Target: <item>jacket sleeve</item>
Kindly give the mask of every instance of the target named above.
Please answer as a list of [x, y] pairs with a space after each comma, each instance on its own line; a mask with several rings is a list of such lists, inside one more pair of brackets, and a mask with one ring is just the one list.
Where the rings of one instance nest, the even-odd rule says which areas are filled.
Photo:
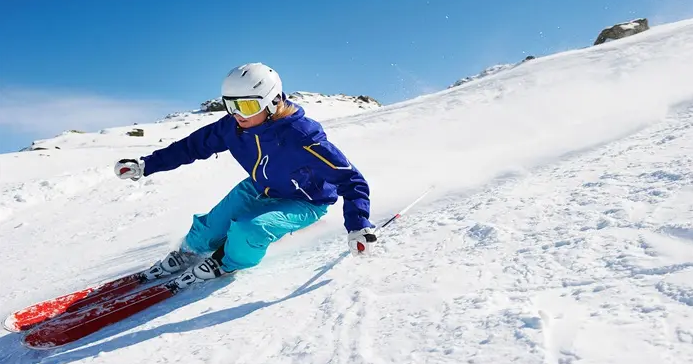
[[225, 117], [216, 122], [205, 126], [195, 131], [188, 136], [180, 140], [173, 143], [165, 148], [154, 151], [151, 155], [146, 156], [139, 158], [145, 162], [144, 177], [157, 172], [172, 170], [182, 165], [189, 164], [199, 159], [207, 159], [213, 154], [227, 150], [228, 148], [224, 141], [223, 136], [228, 131], [227, 129], [236, 125]]
[[328, 182], [336, 186], [338, 195], [343, 196], [343, 204], [344, 226], [348, 232], [359, 230], [366, 227], [375, 227], [369, 220], [370, 212], [369, 185], [361, 173], [336, 146], [323, 137], [318, 140], [304, 140], [303, 146], [304, 152], [309, 154], [310, 167]]

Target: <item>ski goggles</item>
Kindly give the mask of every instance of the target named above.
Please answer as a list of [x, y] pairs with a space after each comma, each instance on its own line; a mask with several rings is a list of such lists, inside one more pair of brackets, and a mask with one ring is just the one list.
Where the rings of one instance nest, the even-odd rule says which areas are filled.
[[246, 118], [252, 117], [260, 113], [263, 109], [261, 102], [262, 99], [259, 97], [231, 97], [223, 96], [222, 100], [226, 109], [229, 114], [238, 114]]

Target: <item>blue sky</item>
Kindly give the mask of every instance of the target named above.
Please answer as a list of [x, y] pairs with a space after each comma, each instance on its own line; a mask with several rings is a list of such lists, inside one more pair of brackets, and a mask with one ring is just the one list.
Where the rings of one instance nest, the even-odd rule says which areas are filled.
[[256, 60], [273, 66], [281, 75], [287, 92], [301, 90], [325, 93], [367, 94], [387, 104], [444, 89], [456, 80], [495, 64], [516, 62], [528, 55], [539, 56], [590, 45], [603, 27], [638, 17], [649, 17], [651, 25], [693, 17], [693, 4], [688, 0], [510, 0], [464, 1], [460, 0], [322, 1], [207, 1], [159, 0], [79, 1], [29, 0], [25, 1], [0, 1], [0, 153], [17, 150], [38, 139], [51, 137], [69, 128], [96, 131], [100, 128], [153, 121], [170, 112], [194, 109], [204, 100], [218, 96], [221, 80], [231, 67]]

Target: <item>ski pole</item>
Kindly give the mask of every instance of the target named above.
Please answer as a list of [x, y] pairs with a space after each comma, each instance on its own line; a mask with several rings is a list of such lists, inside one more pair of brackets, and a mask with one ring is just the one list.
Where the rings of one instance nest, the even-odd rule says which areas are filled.
[[[417, 203], [425, 197], [435, 186], [430, 186], [426, 191], [410, 204], [393, 216], [387, 221], [382, 225], [375, 228], [374, 234], [376, 234], [382, 229], [386, 227], [393, 222], [398, 219], [402, 216]], [[360, 252], [365, 250], [365, 246], [359, 242], [357, 245], [357, 250]]]
[[403, 215], [417, 203], [425, 197], [434, 187], [435, 186], [431, 186], [420, 196], [409, 205], [407, 206], [399, 212], [392, 217], [382, 225], [376, 228], [375, 232], [377, 233], [378, 232], [382, 229], [386, 227], [391, 223], [398, 219]]

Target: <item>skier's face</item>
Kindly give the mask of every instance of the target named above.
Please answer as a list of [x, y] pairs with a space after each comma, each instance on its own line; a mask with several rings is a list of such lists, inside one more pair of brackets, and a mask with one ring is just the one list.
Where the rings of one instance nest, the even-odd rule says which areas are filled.
[[265, 110], [260, 113], [254, 116], [248, 118], [244, 118], [244, 117], [238, 114], [233, 115], [240, 127], [245, 128], [250, 128], [261, 124], [267, 119], [268, 115], [267, 111]]

